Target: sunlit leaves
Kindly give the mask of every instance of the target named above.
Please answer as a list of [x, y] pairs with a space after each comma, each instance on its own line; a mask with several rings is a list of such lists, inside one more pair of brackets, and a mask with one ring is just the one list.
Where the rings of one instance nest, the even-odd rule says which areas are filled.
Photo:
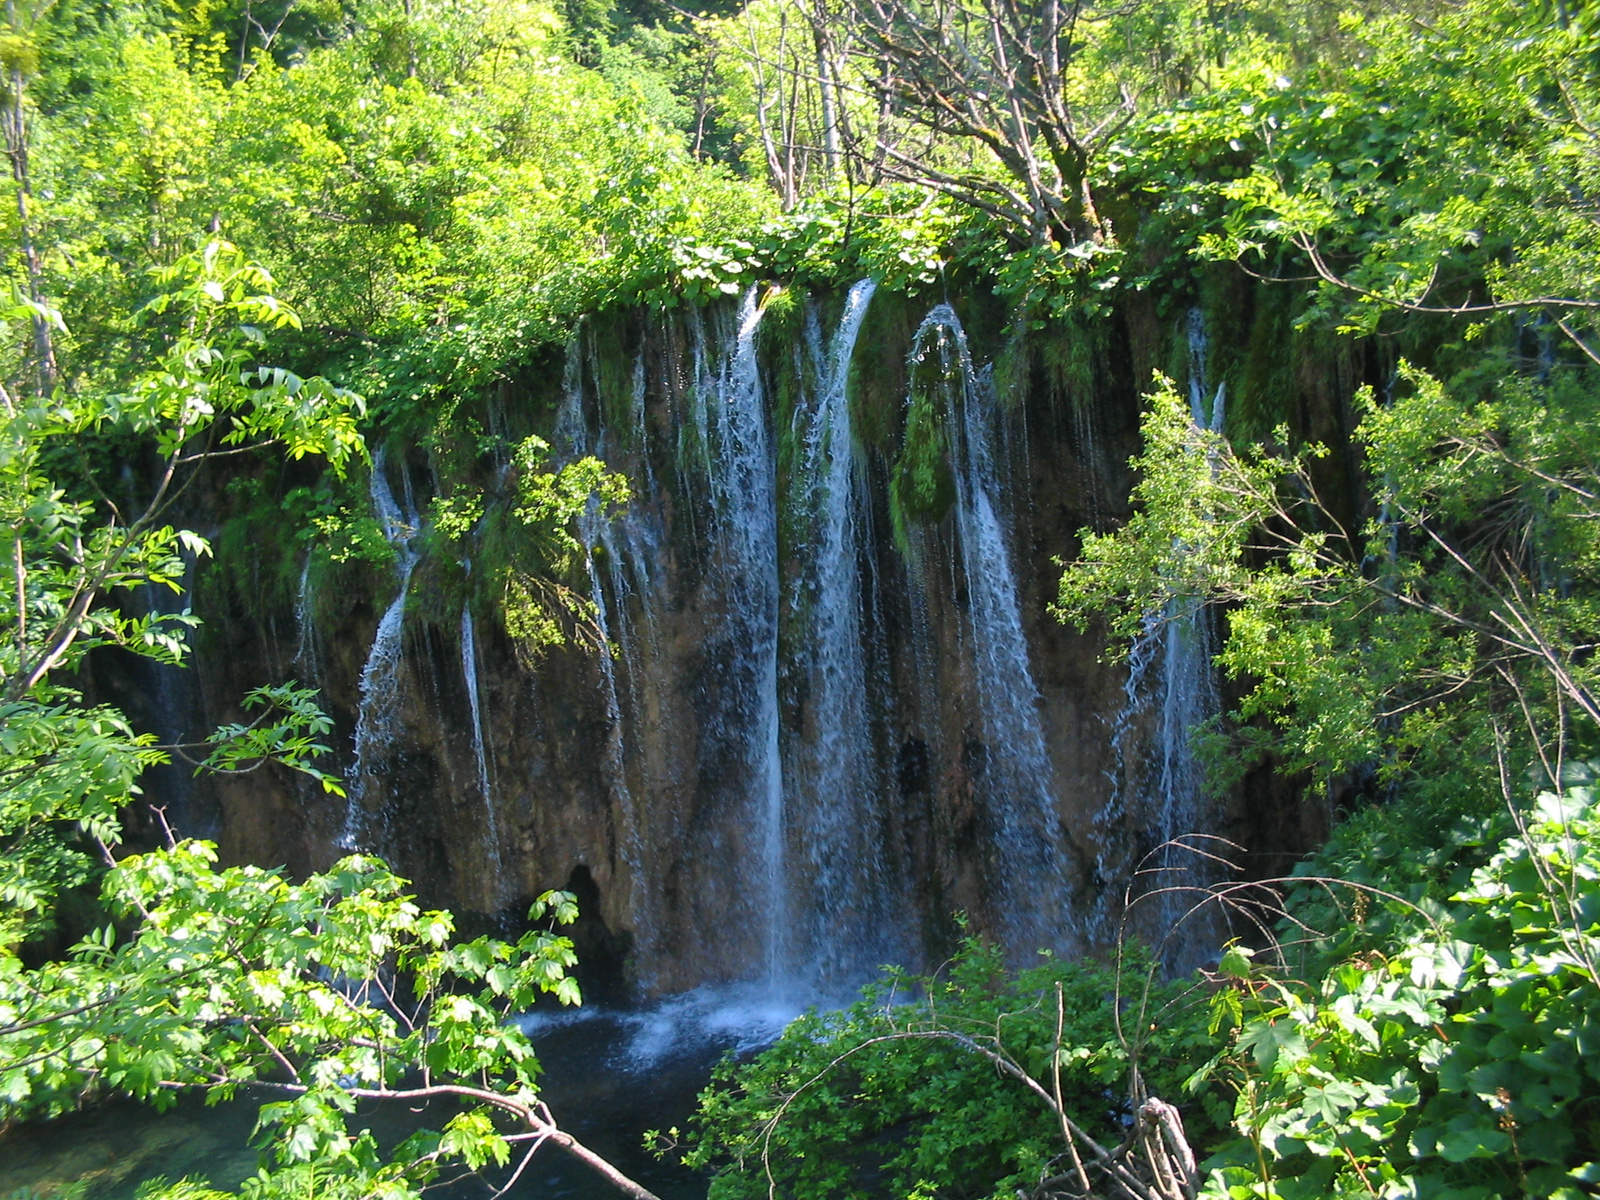
[[1303, 1198], [1366, 1193], [1377, 1180], [1387, 1181], [1391, 1194], [1443, 1200], [1464, 1195], [1534, 1197], [1582, 1194], [1592, 1147], [1574, 1112], [1600, 1099], [1600, 1080], [1591, 1057], [1600, 1011], [1593, 913], [1600, 910], [1600, 864], [1596, 860], [1594, 796], [1584, 788], [1543, 795], [1524, 826], [1471, 880], [1441, 924], [1416, 933], [1390, 957], [1368, 955], [1336, 965], [1317, 988], [1281, 982], [1262, 971], [1251, 972], [1215, 995], [1212, 1006], [1245, 1018], [1221, 1071], [1238, 1093], [1235, 1122], [1245, 1141], [1217, 1156], [1206, 1196]]
[[[1313, 771], [1320, 780], [1388, 755], [1387, 783], [1430, 761], [1449, 766], [1460, 785], [1439, 801], [1463, 808], [1460, 787], [1483, 788], [1487, 773], [1472, 768], [1469, 754], [1486, 750], [1477, 703], [1501, 683], [1518, 689], [1531, 711], [1592, 686], [1588, 660], [1558, 648], [1589, 644], [1599, 627], [1591, 598], [1597, 545], [1592, 405], [1575, 377], [1546, 388], [1511, 377], [1487, 392], [1459, 394], [1403, 363], [1388, 398], [1358, 394], [1356, 442], [1365, 452], [1375, 516], [1357, 528], [1318, 495], [1317, 447], [1297, 455], [1238, 449], [1195, 425], [1187, 403], [1165, 384], [1150, 398], [1132, 517], [1114, 533], [1085, 532], [1080, 558], [1064, 573], [1057, 615], [1081, 621], [1099, 615], [1125, 644], [1142, 635], [1147, 623], [1207, 602], [1219, 605], [1228, 629], [1216, 661], [1244, 685], [1227, 738], [1234, 751], [1213, 756], [1223, 786], [1248, 754], [1271, 747], [1283, 768]], [[1552, 588], [1538, 563], [1564, 563], [1564, 584]]]
[[[217, 868], [215, 850], [204, 843], [181, 843], [172, 849], [124, 859], [106, 880], [107, 900], [135, 923], [126, 937], [109, 927], [84, 940], [63, 960], [27, 970], [13, 954], [0, 954], [0, 1113], [7, 1117], [65, 1111], [104, 1089], [122, 1090], [163, 1105], [185, 1086], [230, 1096], [241, 1083], [269, 1083], [284, 1097], [262, 1107], [258, 1121], [283, 1178], [263, 1176], [261, 1188], [290, 1187], [310, 1163], [333, 1177], [416, 1188], [431, 1179], [441, 1162], [454, 1157], [472, 1168], [506, 1161], [510, 1146], [486, 1110], [472, 1109], [453, 1117], [425, 1150], [421, 1134], [385, 1158], [366, 1134], [351, 1128], [357, 1091], [396, 1088], [416, 1064], [426, 1064], [437, 1084], [502, 1089], [507, 1096], [531, 1101], [539, 1068], [525, 1034], [506, 1019], [546, 992], [575, 1003], [572, 942], [548, 928], [534, 928], [514, 943], [489, 938], [451, 947], [449, 914], [423, 911], [379, 860], [354, 856], [299, 885], [256, 867]], [[573, 897], [556, 891], [539, 897], [534, 917], [576, 918]]]
[[200, 764], [200, 769], [224, 772], [247, 771], [267, 761], [278, 761], [319, 781], [324, 791], [343, 797], [344, 791], [337, 779], [314, 766], [315, 760], [330, 750], [320, 739], [332, 732], [332, 722], [317, 705], [317, 691], [289, 686], [266, 686], [252, 690], [241, 702], [246, 711], [258, 714], [250, 721], [221, 725], [205, 740], [208, 752]]
[[[1123, 1083], [1134, 1051], [1151, 1091], [1175, 1094], [1189, 1056], [1215, 1048], [1204, 1028], [1205, 1012], [1180, 986], [1158, 987], [1144, 1000], [1120, 992], [1117, 972], [1095, 964], [1050, 961], [1010, 974], [996, 949], [968, 941], [934, 978], [891, 972], [848, 1009], [803, 1015], [775, 1044], [747, 1063], [725, 1062], [704, 1094], [689, 1133], [687, 1163], [717, 1168], [712, 1194], [730, 1198], [767, 1196], [770, 1185], [799, 1200], [875, 1196], [885, 1184], [901, 1195], [1010, 1195], [1037, 1185], [1060, 1150], [1060, 1123], [1027, 1088], [947, 1033], [994, 1045], [1049, 1089], [1059, 1068], [1068, 1113], [1091, 1131], [1114, 1142], [1124, 1114]], [[1194, 1132], [1206, 1129], [1205, 1113], [1199, 1104], [1185, 1117]], [[1144, 964], [1130, 946], [1124, 982]], [[1119, 1006], [1126, 1020], [1119, 1036], [1116, 1018]], [[1059, 986], [1061, 1041], [1056, 1041]]]
[[1502, 0], [1480, 0], [1439, 10], [1437, 20], [1417, 21], [1400, 11], [1350, 20], [1349, 30], [1365, 47], [1359, 65], [1343, 73], [1340, 90], [1297, 90], [1247, 105], [1259, 123], [1254, 135], [1233, 143], [1253, 157], [1249, 172], [1220, 188], [1227, 207], [1199, 247], [1206, 256], [1237, 257], [1253, 270], [1322, 276], [1323, 296], [1314, 314], [1334, 314], [1346, 331], [1372, 331], [1386, 315], [1412, 305], [1447, 313], [1452, 307], [1494, 304], [1565, 315], [1585, 329], [1600, 279], [1593, 269], [1596, 227], [1582, 200], [1596, 176], [1592, 31]]
[[[213, 770], [244, 771], [274, 760], [311, 775], [334, 792], [339, 784], [313, 764], [331, 727], [308, 692], [287, 688], [261, 688], [245, 701], [257, 718], [221, 727], [200, 745], [157, 748], [110, 709], [84, 708], [58, 681], [96, 647], [114, 645], [161, 664], [183, 664], [194, 615], [124, 602], [126, 594], [143, 589], [184, 593], [191, 563], [211, 550], [203, 536], [165, 523], [167, 507], [211, 453], [225, 447], [278, 443], [292, 456], [316, 452], [337, 469], [365, 449], [354, 425], [362, 401], [318, 379], [307, 380], [259, 363], [263, 325], [290, 326], [294, 315], [271, 296], [267, 272], [226, 243], [215, 242], [156, 273], [163, 290], [146, 308], [151, 321], [170, 323], [155, 361], [128, 375], [124, 389], [6, 398], [6, 418], [0, 433], [0, 524], [8, 563], [6, 587], [0, 589], [0, 618], [9, 632], [0, 642], [0, 829], [8, 848], [0, 863], [0, 924], [4, 941], [47, 917], [50, 899], [87, 878], [88, 864], [73, 842], [85, 836], [111, 846], [121, 838], [116, 811], [134, 795], [143, 769], [176, 754]], [[64, 463], [81, 462], [89, 434], [132, 439], [163, 457], [150, 491], [123, 493], [120, 504], [79, 478], [72, 493], [54, 476]]]

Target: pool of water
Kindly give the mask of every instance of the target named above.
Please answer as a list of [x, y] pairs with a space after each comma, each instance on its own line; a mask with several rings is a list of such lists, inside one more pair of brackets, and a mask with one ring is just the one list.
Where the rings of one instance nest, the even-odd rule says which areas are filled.
[[[671, 1162], [659, 1162], [642, 1149], [643, 1132], [683, 1124], [716, 1062], [729, 1050], [746, 1055], [771, 1042], [801, 1008], [756, 987], [736, 986], [694, 991], [633, 1009], [589, 1008], [533, 1012], [519, 1019], [536, 1044], [544, 1068], [543, 1095], [562, 1127], [665, 1200], [703, 1200], [706, 1179]], [[248, 1143], [262, 1095], [208, 1108], [195, 1097], [164, 1115], [132, 1102], [117, 1101], [53, 1122], [20, 1127], [0, 1137], [0, 1197], [26, 1190], [48, 1200], [82, 1184], [84, 1200], [130, 1200], [140, 1184], [155, 1177], [202, 1179], [214, 1187], [230, 1191], [258, 1169], [258, 1154]], [[555, 1147], [546, 1147], [536, 1156], [506, 1200], [610, 1200], [618, 1194], [606, 1181]], [[420, 1113], [402, 1104], [364, 1106], [355, 1125], [370, 1127], [382, 1144], [392, 1144], [418, 1125], [439, 1126], [448, 1116], [448, 1107]], [[482, 1183], [460, 1184], [443, 1193], [452, 1200], [485, 1196]]]

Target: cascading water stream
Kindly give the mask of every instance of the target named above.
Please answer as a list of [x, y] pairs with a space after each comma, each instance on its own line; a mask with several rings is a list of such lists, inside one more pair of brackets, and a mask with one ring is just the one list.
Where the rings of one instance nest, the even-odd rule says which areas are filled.
[[306, 676], [303, 681], [314, 685], [320, 681], [321, 670], [313, 608], [314, 598], [311, 575], [311, 556], [308, 552], [300, 575], [295, 602], [296, 648], [293, 665]]
[[1017, 583], [1000, 516], [1002, 490], [989, 425], [997, 409], [988, 380], [975, 372], [961, 322], [950, 305], [940, 304], [927, 314], [913, 338], [912, 364], [926, 367], [929, 354], [937, 355], [937, 378], [944, 390], [944, 422], [952, 437], [956, 529], [967, 600], [965, 616], [973, 665], [987, 799], [996, 824], [995, 837], [1003, 878], [994, 881], [1003, 900], [1014, 946], [1053, 946], [1074, 935], [1060, 862], [1063, 845], [1050, 763], [1039, 712], [1042, 702], [1031, 671]]
[[755, 338], [764, 311], [751, 287], [741, 303], [736, 341], [718, 376], [713, 414], [705, 410], [712, 397], [703, 397], [699, 409], [708, 419], [703, 440], [718, 467], [711, 478], [730, 629], [746, 649], [743, 659], [745, 678], [736, 685], [751, 789], [758, 802], [758, 849], [760, 860], [764, 954], [769, 983], [780, 984], [789, 974], [789, 905], [778, 683], [778, 576], [775, 463], [768, 435]]
[[[1113, 721], [1112, 746], [1117, 765], [1111, 800], [1097, 821], [1101, 831], [1100, 875], [1120, 877], [1129, 867], [1115, 861], [1119, 847], [1111, 827], [1127, 818], [1131, 806], [1154, 849], [1139, 866], [1149, 873], [1149, 888], [1154, 890], [1155, 938], [1171, 935], [1197, 898], [1187, 889], [1203, 885], [1209, 876], [1205, 860], [1173, 843], [1175, 839], [1209, 830], [1204, 769], [1193, 747], [1193, 735], [1221, 709], [1212, 663], [1213, 645], [1211, 614], [1202, 601], [1173, 600], [1163, 611], [1145, 614], [1143, 632], [1130, 649], [1124, 706]], [[1190, 368], [1188, 386], [1192, 422], [1201, 429], [1220, 434], [1225, 418], [1225, 384], [1219, 386], [1206, 412], [1208, 341], [1201, 309], [1189, 311], [1186, 328]], [[1205, 953], [1204, 938], [1177, 936], [1165, 945], [1164, 958], [1174, 970], [1191, 966]], [[1143, 727], [1148, 727], [1148, 747], [1141, 755], [1135, 747]], [[1110, 913], [1110, 896], [1101, 907], [1102, 918]]]
[[364, 847], [368, 824], [366, 797], [376, 776], [377, 761], [387, 752], [398, 732], [401, 696], [400, 670], [403, 656], [403, 622], [411, 577], [418, 560], [411, 543], [419, 523], [414, 511], [403, 512], [395, 499], [386, 474], [386, 450], [381, 446], [373, 458], [370, 487], [371, 499], [387, 542], [395, 549], [398, 591], [380, 621], [360, 679], [360, 703], [354, 741], [354, 761], [345, 824], [338, 845], [351, 850]]
[[800, 643], [790, 654], [790, 672], [803, 678], [808, 710], [801, 729], [788, 732], [785, 759], [791, 834], [805, 852], [807, 908], [791, 936], [816, 981], [837, 981], [866, 973], [896, 955], [898, 931], [887, 917], [878, 807], [885, 802], [883, 773], [875, 761], [870, 719], [868, 665], [864, 642], [861, 558], [865, 495], [852, 428], [847, 388], [851, 358], [876, 286], [870, 278], [853, 285], [822, 365], [815, 403], [796, 409], [798, 454], [791, 483], [792, 502], [809, 534], [789, 555], [800, 563], [788, 602], [799, 615]]
[[[184, 744], [191, 740], [196, 720], [203, 708], [197, 690], [200, 674], [177, 663], [141, 659], [149, 701], [151, 730], [164, 744]], [[151, 766], [145, 781], [151, 795], [160, 795], [166, 821], [184, 837], [214, 837], [214, 819], [204, 806], [195, 804], [195, 773], [181, 761], [172, 761]], [[138, 589], [146, 613], [157, 619], [181, 618], [191, 613], [196, 556], [185, 551], [183, 575], [176, 592], [147, 582]], [[193, 644], [186, 629], [175, 620], [163, 620], [165, 633], [189, 644], [189, 653], [193, 654]]]
[[478, 668], [478, 656], [474, 621], [469, 604], [462, 607], [460, 627], [460, 655], [471, 720], [474, 758], [481, 801], [484, 807], [487, 861], [491, 907], [498, 907], [503, 869], [499, 829], [492, 789]]

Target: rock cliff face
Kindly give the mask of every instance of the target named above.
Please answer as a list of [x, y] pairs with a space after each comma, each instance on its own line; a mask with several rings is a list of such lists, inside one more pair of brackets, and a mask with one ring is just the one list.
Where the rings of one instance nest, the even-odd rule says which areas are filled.
[[[225, 719], [227, 699], [260, 682], [297, 675], [322, 687], [353, 794], [349, 803], [275, 774], [200, 783], [179, 800], [189, 826], [218, 837], [225, 857], [320, 868], [353, 844], [385, 854], [429, 902], [506, 920], [543, 888], [571, 886], [585, 904], [578, 949], [603, 984], [656, 993], [741, 977], [828, 988], [858, 980], [883, 962], [929, 963], [949, 948], [957, 911], [1025, 959], [1040, 945], [1075, 954], [1110, 944], [1135, 867], [1167, 836], [1203, 829], [1266, 851], [1299, 853], [1319, 834], [1317, 813], [1291, 806], [1283, 782], [1256, 778], [1227, 802], [1206, 799], [1186, 738], [1223, 700], [1204, 660], [1209, 614], [1164, 614], [1127, 666], [1102, 663], [1103, 640], [1060, 625], [1046, 610], [1081, 527], [1105, 527], [1125, 510], [1141, 383], [1185, 353], [1202, 420], [1216, 407], [1205, 369], [1205, 323], [1136, 314], [1085, 334], [1004, 342], [984, 306], [907, 301], [863, 285], [821, 298], [750, 294], [707, 311], [596, 320], [543, 376], [532, 370], [482, 415], [494, 429], [542, 433], [565, 459], [592, 453], [629, 477], [635, 500], [618, 516], [594, 512], [582, 525], [597, 624], [613, 653], [566, 649], [523, 662], [493, 612], [443, 608], [401, 541], [400, 570], [374, 574], [370, 594], [316, 598], [252, 624], [211, 612], [208, 648], [167, 707]], [[436, 478], [422, 449], [390, 444], [371, 492], [392, 539], [407, 539]], [[1202, 957], [1213, 931], [1198, 926], [1167, 948], [1176, 965]], [[1144, 905], [1143, 931], [1160, 937], [1176, 910]], [[476, 468], [492, 488], [497, 463]]]

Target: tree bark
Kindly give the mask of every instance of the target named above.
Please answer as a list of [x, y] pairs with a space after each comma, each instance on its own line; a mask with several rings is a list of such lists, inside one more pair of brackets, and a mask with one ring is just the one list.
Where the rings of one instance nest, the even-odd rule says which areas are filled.
[[[6, 149], [16, 187], [16, 202], [19, 220], [19, 239], [27, 276], [29, 301], [42, 308], [44, 302], [42, 267], [33, 220], [31, 187], [29, 171], [25, 95], [27, 77], [22, 63], [13, 61], [7, 69], [7, 93], [2, 120]], [[54, 387], [57, 371], [49, 320], [37, 312], [32, 317], [32, 362], [37, 393], [46, 396]], [[15, 0], [7, 0], [5, 12], [9, 30], [15, 38], [25, 37]]]

